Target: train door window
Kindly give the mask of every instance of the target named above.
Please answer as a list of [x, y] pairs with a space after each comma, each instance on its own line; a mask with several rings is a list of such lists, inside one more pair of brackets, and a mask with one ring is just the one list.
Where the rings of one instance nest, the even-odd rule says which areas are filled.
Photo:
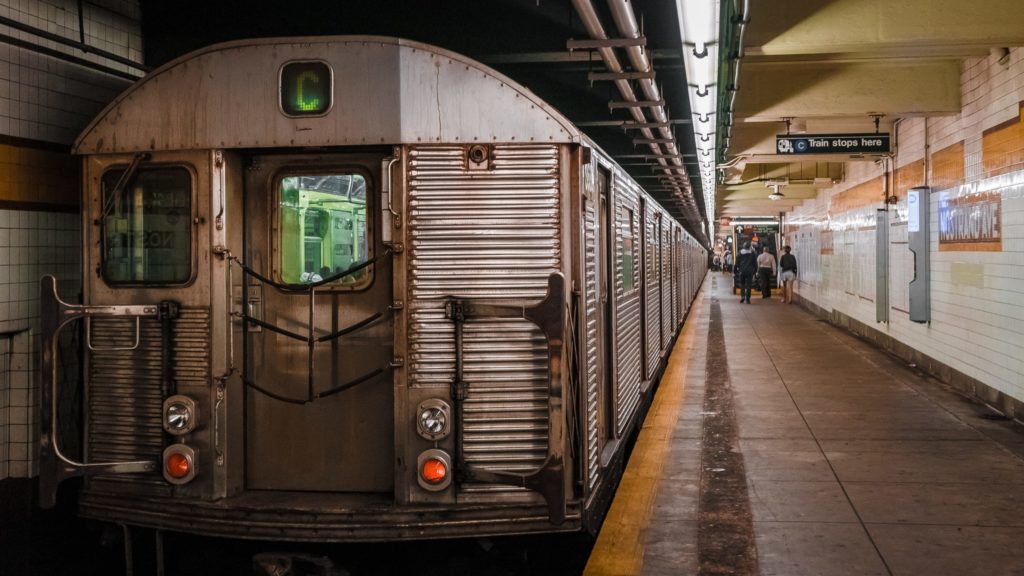
[[619, 211], [621, 242], [619, 246], [619, 260], [622, 273], [624, 293], [629, 293], [637, 289], [637, 279], [634, 244], [635, 235], [634, 212], [631, 208], [621, 207]]
[[349, 270], [368, 261], [370, 253], [367, 219], [367, 181], [364, 175], [356, 173], [310, 173], [298, 175], [287, 175], [279, 179], [278, 192], [278, 251], [280, 276], [282, 281], [289, 284], [307, 284], [335, 277], [331, 284], [340, 289], [363, 288], [372, 281], [372, 268], [364, 268], [345, 274]]
[[193, 272], [192, 226], [192, 176], [187, 168], [179, 166], [141, 167], [129, 181], [118, 186], [125, 172], [124, 168], [107, 171], [102, 178], [102, 228], [101, 269], [104, 280], [111, 285], [166, 284], [184, 284], [191, 280]]

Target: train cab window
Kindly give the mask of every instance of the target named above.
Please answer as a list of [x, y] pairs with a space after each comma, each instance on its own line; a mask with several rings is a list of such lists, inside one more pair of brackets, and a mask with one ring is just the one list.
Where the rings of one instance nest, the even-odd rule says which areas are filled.
[[619, 228], [622, 239], [619, 245], [619, 264], [622, 271], [623, 289], [625, 293], [631, 292], [637, 288], [637, 281], [634, 244], [635, 235], [634, 222], [634, 210], [620, 206], [619, 215]]
[[372, 267], [363, 268], [350, 274], [342, 273], [369, 260], [370, 254], [367, 214], [367, 181], [363, 175], [350, 173], [346, 174], [326, 174], [292, 175], [280, 179], [278, 221], [281, 280], [290, 284], [306, 284], [338, 276], [331, 284], [339, 288], [359, 288], [371, 282]]
[[189, 170], [183, 167], [140, 168], [119, 191], [117, 187], [125, 169], [107, 171], [102, 178], [103, 213], [102, 273], [107, 284], [184, 284], [192, 278], [192, 179]]

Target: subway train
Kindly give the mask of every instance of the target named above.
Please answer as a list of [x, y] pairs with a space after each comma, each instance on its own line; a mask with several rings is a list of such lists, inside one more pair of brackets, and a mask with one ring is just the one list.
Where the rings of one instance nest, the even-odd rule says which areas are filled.
[[[54, 277], [42, 278], [42, 384], [40, 504], [52, 507], [61, 481], [81, 476], [78, 510], [85, 517], [133, 527], [242, 538], [322, 542], [422, 539], [598, 529], [622, 470], [629, 437], [638, 429], [673, 342], [707, 269], [707, 251], [657, 202], [561, 114], [512, 80], [485, 66], [444, 49], [395, 38], [364, 36], [239, 40], [195, 51], [149, 73], [111, 103], [76, 140], [73, 151], [82, 157], [83, 282], [81, 304], [57, 292]], [[81, 355], [80, 389], [59, 376], [68, 356]]]

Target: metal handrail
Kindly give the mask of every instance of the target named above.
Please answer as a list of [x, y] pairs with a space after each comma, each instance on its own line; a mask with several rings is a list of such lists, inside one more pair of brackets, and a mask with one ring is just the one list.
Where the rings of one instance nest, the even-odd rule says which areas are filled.
[[[547, 294], [542, 300], [532, 305], [517, 303], [505, 303], [449, 297], [445, 303], [445, 317], [455, 324], [455, 371], [451, 386], [451, 396], [455, 402], [456, 448], [456, 475], [463, 481], [488, 482], [518, 486], [534, 490], [543, 496], [548, 506], [549, 519], [554, 524], [561, 524], [566, 518], [564, 449], [560, 442], [564, 432], [564, 415], [562, 381], [564, 348], [564, 334], [566, 325], [565, 278], [559, 271], [549, 275]], [[548, 407], [549, 411], [548, 434], [548, 447], [546, 459], [538, 468], [526, 473], [517, 473], [485, 469], [467, 462], [462, 443], [464, 420], [461, 408], [469, 393], [469, 386], [463, 379], [463, 326], [467, 320], [478, 318], [522, 318], [535, 324], [546, 335], [549, 365]]]
[[43, 382], [41, 390], [40, 477], [39, 499], [41, 508], [55, 507], [58, 486], [63, 481], [73, 477], [100, 474], [154, 472], [160, 467], [158, 461], [135, 461], [90, 463], [75, 461], [61, 451], [58, 417], [57, 361], [59, 337], [64, 328], [76, 320], [102, 317], [158, 317], [160, 308], [156, 305], [90, 306], [69, 304], [61, 300], [57, 291], [56, 278], [48, 274], [41, 279], [40, 315], [43, 346], [40, 363]]
[[131, 346], [121, 347], [98, 347], [93, 345], [91, 335], [91, 317], [85, 317], [86, 345], [90, 351], [108, 352], [121, 351], [133, 351], [139, 348], [141, 337], [141, 328], [140, 317], [135, 317], [135, 331], [134, 342]]

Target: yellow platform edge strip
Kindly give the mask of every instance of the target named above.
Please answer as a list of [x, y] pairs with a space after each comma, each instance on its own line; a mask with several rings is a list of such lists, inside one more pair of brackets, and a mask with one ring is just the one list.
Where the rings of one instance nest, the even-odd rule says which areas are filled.
[[687, 361], [700, 325], [696, 318], [704, 314], [701, 304], [704, 292], [702, 288], [693, 302], [691, 314], [675, 344], [651, 407], [640, 433], [608, 514], [604, 522], [585, 569], [584, 576], [619, 576], [639, 574], [642, 568], [646, 534], [650, 521], [664, 463], [671, 449], [672, 436], [685, 395]]

